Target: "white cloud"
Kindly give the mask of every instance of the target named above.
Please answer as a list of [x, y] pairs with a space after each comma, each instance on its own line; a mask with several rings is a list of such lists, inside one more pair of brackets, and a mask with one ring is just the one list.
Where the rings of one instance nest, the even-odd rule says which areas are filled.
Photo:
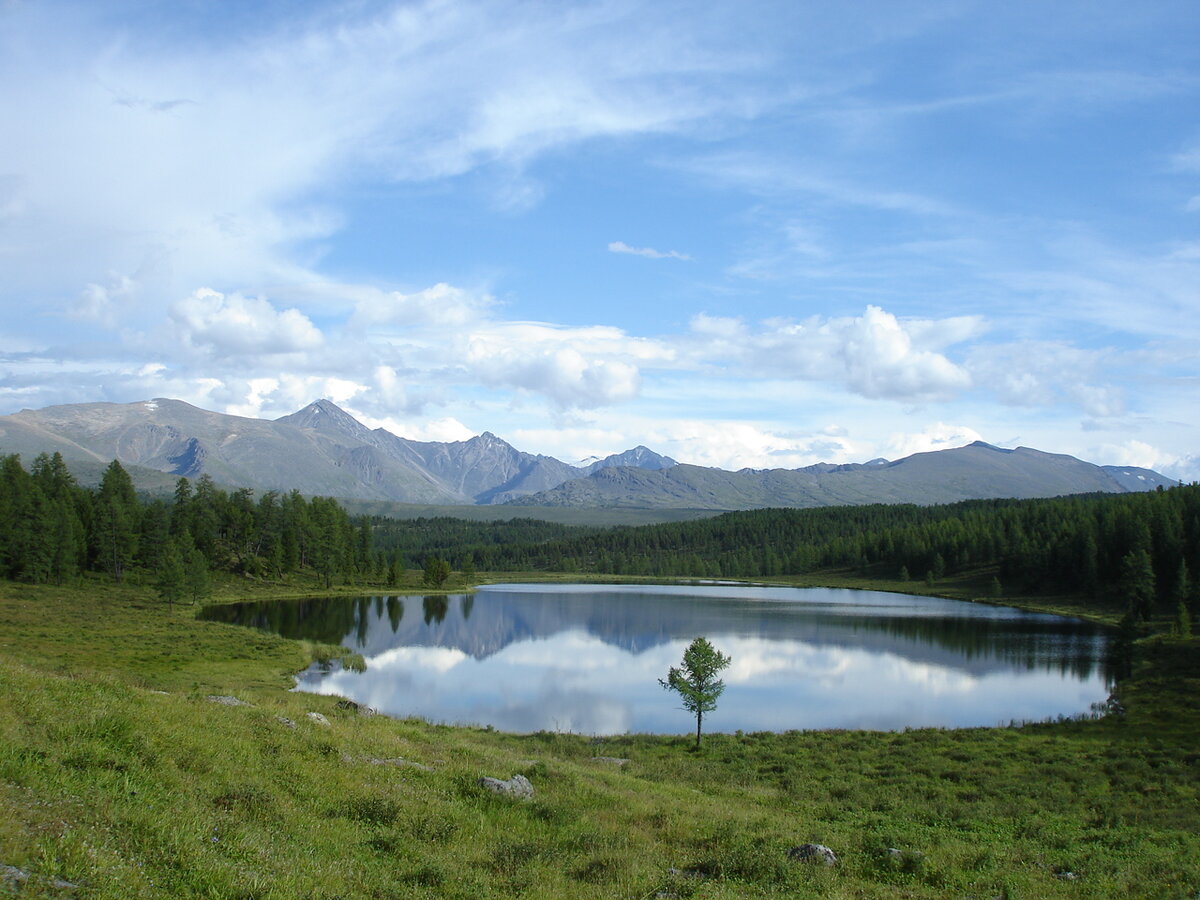
[[698, 361], [731, 363], [736, 371], [767, 377], [836, 382], [865, 397], [920, 401], [951, 396], [971, 387], [970, 373], [937, 350], [977, 335], [982, 327], [977, 317], [959, 317], [941, 322], [903, 322], [879, 307], [869, 306], [861, 316], [832, 318], [812, 317], [804, 321], [768, 320], [756, 331], [748, 331], [734, 320], [702, 316], [692, 319], [692, 333], [697, 339], [691, 347]]
[[537, 393], [548, 398], [559, 407], [588, 409], [629, 400], [637, 396], [641, 381], [639, 365], [670, 361], [674, 355], [670, 348], [657, 341], [629, 336], [619, 329], [603, 326], [576, 328], [557, 327], [543, 323], [493, 323], [469, 333], [461, 362], [470, 373], [487, 385], [513, 387]]
[[925, 427], [920, 432], [897, 433], [890, 436], [885, 444], [882, 456], [894, 460], [914, 454], [961, 447], [984, 438], [973, 428], [963, 425], [955, 425], [938, 422]]
[[444, 283], [440, 283], [426, 289], [409, 294], [398, 292], [385, 292], [369, 288], [356, 288], [354, 311], [349, 322], [350, 328], [369, 329], [375, 332], [388, 326], [459, 328], [476, 324], [487, 317], [494, 305], [493, 299], [487, 295], [480, 295]]
[[616, 241], [608, 243], [608, 250], [613, 253], [633, 255], [653, 259], [673, 259], [686, 261], [693, 259], [690, 255], [677, 251], [662, 251], [652, 248], [639, 248], [633, 247], [621, 241]]
[[210, 349], [220, 356], [226, 357], [253, 354], [276, 354], [310, 350], [323, 344], [322, 334], [305, 315], [295, 309], [278, 311], [264, 298], [248, 298], [236, 293], [228, 295], [209, 289], [201, 289], [171, 307], [170, 314], [186, 344]]
[[88, 284], [68, 312], [72, 317], [98, 323], [110, 328], [114, 326], [123, 316], [124, 311], [137, 296], [138, 285], [136, 281], [128, 276], [113, 273], [109, 285]]

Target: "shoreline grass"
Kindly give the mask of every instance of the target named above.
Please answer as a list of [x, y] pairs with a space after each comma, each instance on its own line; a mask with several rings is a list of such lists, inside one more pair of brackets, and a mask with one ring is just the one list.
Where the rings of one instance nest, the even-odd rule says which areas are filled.
[[[50, 879], [72, 881], [81, 897], [325, 898], [388, 897], [1054, 897], [1193, 897], [1200, 889], [1200, 644], [1156, 635], [1138, 642], [1135, 673], [1119, 690], [1119, 713], [1099, 719], [984, 729], [919, 729], [901, 732], [801, 731], [778, 734], [710, 734], [697, 752], [686, 735], [602, 738], [550, 733], [520, 735], [363, 715], [332, 697], [293, 693], [291, 676], [327, 649], [196, 618], [196, 608], [157, 602], [148, 587], [91, 580], [61, 588], [0, 582], [0, 865], [18, 866], [32, 875], [21, 896], [62, 896]], [[215, 602], [328, 594], [305, 583], [269, 584], [230, 579], [215, 585]], [[538, 794], [527, 804], [489, 795], [475, 783], [481, 775], [529, 777]], [[834, 848], [840, 863], [829, 869], [788, 861], [787, 848], [809, 841]], [[902, 583], [834, 575], [769, 582], [894, 590]], [[1106, 618], [1066, 599], [986, 598], [993, 602]], [[975, 600], [979, 582], [905, 585], [909, 591]], [[436, 593], [407, 582], [398, 589], [339, 584], [333, 594]], [[530, 573], [488, 573], [482, 580], [531, 581]], [[235, 696], [244, 707], [213, 702], [209, 696]], [[621, 766], [595, 757], [628, 758]]]

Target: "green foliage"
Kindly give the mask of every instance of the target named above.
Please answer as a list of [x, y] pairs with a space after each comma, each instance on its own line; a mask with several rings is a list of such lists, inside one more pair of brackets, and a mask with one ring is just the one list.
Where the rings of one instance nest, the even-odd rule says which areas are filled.
[[1135, 549], [1126, 554], [1122, 559], [1119, 589], [1121, 595], [1125, 598], [1130, 612], [1136, 621], [1150, 618], [1155, 598], [1155, 576], [1150, 553], [1144, 549]]
[[173, 540], [167, 546], [160, 559], [156, 582], [156, 589], [160, 598], [169, 604], [173, 604], [183, 598], [185, 587], [185, 567], [177, 546]]
[[451, 568], [449, 562], [436, 556], [428, 556], [425, 561], [422, 580], [425, 585], [436, 588], [440, 588], [444, 584], [451, 574]]
[[193, 546], [187, 552], [183, 575], [184, 589], [193, 604], [199, 603], [210, 595], [211, 588], [208, 562], [200, 551]]
[[659, 679], [660, 686], [679, 694], [684, 709], [696, 715], [696, 748], [700, 746], [703, 714], [716, 709], [716, 704], [726, 685], [718, 677], [721, 671], [730, 664], [731, 658], [717, 650], [705, 637], [696, 637], [684, 652], [681, 667], [670, 667], [667, 679]]
[[103, 565], [117, 583], [121, 582], [138, 549], [139, 535], [140, 506], [130, 477], [117, 460], [113, 460], [104, 473], [94, 505], [96, 526], [92, 534], [97, 556], [103, 561]]

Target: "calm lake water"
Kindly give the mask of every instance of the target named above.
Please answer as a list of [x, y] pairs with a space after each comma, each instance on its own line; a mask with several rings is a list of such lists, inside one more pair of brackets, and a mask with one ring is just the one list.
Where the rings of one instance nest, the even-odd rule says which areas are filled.
[[514, 732], [553, 730], [602, 735], [630, 732], [687, 733], [695, 721], [659, 683], [695, 636], [703, 635], [732, 659], [717, 710], [705, 716], [706, 731], [774, 731], [825, 728], [896, 730], [911, 726], [986, 726], [1084, 713], [1110, 693], [1104, 667], [1107, 632], [1084, 621], [979, 604], [880, 592], [712, 584], [695, 586], [509, 584], [489, 586], [472, 595], [342, 598], [211, 607], [204, 617], [272, 630], [285, 636], [350, 646], [365, 656], [366, 673], [313, 668], [299, 676], [299, 690], [346, 696], [394, 717], [417, 716], [436, 722], [483, 725]]

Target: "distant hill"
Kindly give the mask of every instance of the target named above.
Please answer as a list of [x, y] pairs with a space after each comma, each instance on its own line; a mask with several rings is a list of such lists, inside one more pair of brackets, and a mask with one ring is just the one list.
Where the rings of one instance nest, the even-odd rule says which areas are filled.
[[1004, 450], [979, 442], [963, 448], [917, 454], [900, 460], [784, 469], [730, 471], [682, 464], [642, 446], [576, 467], [552, 457], [522, 452], [490, 432], [458, 442], [419, 442], [365, 426], [330, 401], [319, 400], [290, 415], [271, 421], [208, 412], [177, 400], [157, 399], [131, 404], [96, 403], [57, 406], [0, 417], [0, 453], [19, 453], [28, 462], [39, 452], [60, 452], [85, 482], [94, 481], [113, 458], [122, 460], [142, 489], [168, 490], [176, 477], [206, 474], [222, 485], [330, 496], [383, 509], [399, 503], [440, 510], [483, 505], [514, 507], [513, 514], [537, 517], [539, 509], [676, 511], [672, 518], [692, 517], [703, 512], [770, 507], [807, 507], [902, 502], [925, 504], [994, 497], [1042, 497], [1076, 493], [1150, 490], [1175, 483], [1153, 471], [1128, 467], [1099, 467], [1072, 457], [1023, 448]]
[[1028, 448], [1005, 450], [978, 441], [962, 448], [920, 453], [894, 462], [880, 461], [857, 465], [820, 465], [794, 470], [779, 469], [730, 471], [686, 465], [660, 470], [606, 469], [525, 498], [523, 504], [577, 507], [633, 507], [700, 508], [730, 510], [775, 507], [810, 507], [875, 503], [944, 503], [981, 498], [1030, 498], [1094, 492], [1121, 493], [1172, 485], [1176, 482], [1150, 470], [1127, 467], [1100, 467], [1066, 455], [1046, 453]]

